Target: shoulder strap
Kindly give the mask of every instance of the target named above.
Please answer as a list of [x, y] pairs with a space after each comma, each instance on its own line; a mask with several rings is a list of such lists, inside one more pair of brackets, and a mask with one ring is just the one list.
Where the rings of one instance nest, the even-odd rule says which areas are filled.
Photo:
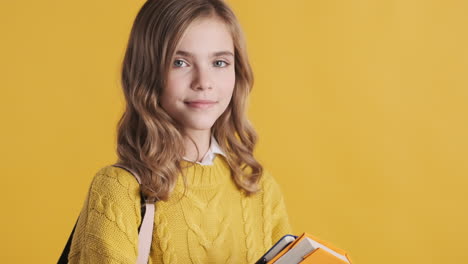
[[[146, 200], [144, 201], [145, 208], [145, 213], [143, 217], [139, 233], [138, 246], [138, 251], [137, 264], [147, 264], [149, 259], [150, 250], [151, 246], [153, 230], [154, 221], [155, 207], [154, 202]], [[123, 168], [132, 174], [137, 180], [141, 186], [141, 179], [136, 172], [129, 168], [123, 165], [117, 163], [112, 166]], [[141, 199], [144, 199], [142, 195]]]
[[60, 264], [67, 264], [68, 262], [68, 258], [69, 252], [71, 248], [71, 244], [73, 236], [74, 233], [77, 225], [78, 219], [76, 221], [72, 231], [67, 241], [67, 243], [64, 249], [63, 250], [61, 255], [57, 263]]

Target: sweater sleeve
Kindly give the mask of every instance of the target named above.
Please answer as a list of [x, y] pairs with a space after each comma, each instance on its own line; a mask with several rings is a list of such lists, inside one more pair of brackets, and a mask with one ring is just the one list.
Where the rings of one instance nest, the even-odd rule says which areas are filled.
[[280, 187], [276, 180], [267, 172], [265, 174], [265, 195], [271, 197], [272, 205], [271, 204], [272, 226], [272, 244], [276, 243], [280, 238], [287, 234], [292, 234], [292, 229], [290, 224], [286, 206], [285, 203], [284, 196]]
[[134, 176], [122, 169], [111, 166], [107, 166], [98, 171], [93, 179], [76, 227], [69, 256], [69, 263], [91, 263], [95, 264], [106, 263], [135, 263], [137, 258], [138, 236], [138, 227], [141, 221], [140, 210], [140, 204], [139, 185]]

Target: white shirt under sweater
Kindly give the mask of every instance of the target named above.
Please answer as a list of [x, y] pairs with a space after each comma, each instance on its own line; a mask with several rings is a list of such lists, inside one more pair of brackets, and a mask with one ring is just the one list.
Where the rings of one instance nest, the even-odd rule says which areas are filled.
[[[203, 158], [201, 162], [197, 162], [199, 161], [195, 162], [202, 165], [213, 165], [214, 157], [215, 159], [216, 154], [218, 154], [222, 155], [226, 157], [226, 155], [222, 150], [219, 145], [214, 136], [212, 134], [211, 138], [210, 147], [207, 152]], [[187, 161], [194, 162], [185, 157], [182, 158]]]

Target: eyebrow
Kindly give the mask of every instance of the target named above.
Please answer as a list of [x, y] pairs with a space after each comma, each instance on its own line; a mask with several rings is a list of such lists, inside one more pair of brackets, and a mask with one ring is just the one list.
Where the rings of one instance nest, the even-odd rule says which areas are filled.
[[[214, 57], [225, 55], [232, 56], [234, 57], [234, 54], [232, 52], [228, 51], [220, 51], [212, 54], [213, 58]], [[178, 55], [180, 55], [188, 57], [193, 57], [195, 56], [191, 53], [187, 51], [179, 50], [177, 50], [175, 54]]]

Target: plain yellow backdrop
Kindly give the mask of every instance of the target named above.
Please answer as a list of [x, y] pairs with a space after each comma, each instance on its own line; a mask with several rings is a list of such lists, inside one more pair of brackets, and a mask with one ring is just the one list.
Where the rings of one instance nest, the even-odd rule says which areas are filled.
[[[355, 264], [426, 263], [461, 263], [468, 259], [468, 76], [468, 2], [460, 0], [357, 0], [347, 1], [325, 0], [230, 0], [246, 33], [250, 57], [255, 74], [255, 83], [250, 102], [249, 115], [259, 134], [258, 157], [281, 184], [295, 234], [306, 231], [349, 251]], [[119, 69], [133, 19], [144, 0], [23, 1], [0, 0], [1, 35], [0, 50], [1, 95], [0, 100], [1, 129], [0, 144], [1, 184], [0, 250], [2, 263], [56, 263], [80, 210], [91, 180], [98, 169], [115, 161], [116, 124], [123, 110], [123, 99], [119, 82]]]

